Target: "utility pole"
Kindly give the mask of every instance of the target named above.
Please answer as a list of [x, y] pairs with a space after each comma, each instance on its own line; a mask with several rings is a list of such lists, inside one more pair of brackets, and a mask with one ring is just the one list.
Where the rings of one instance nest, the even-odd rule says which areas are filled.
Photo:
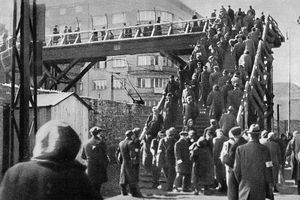
[[288, 44], [289, 48], [288, 53], [289, 54], [288, 59], [289, 68], [288, 81], [288, 92], [289, 90], [288, 95], [289, 93], [288, 98], [288, 133], [291, 133], [291, 44], [290, 40], [291, 40], [290, 34], [288, 31], [288, 42], [289, 40]]
[[114, 82], [113, 77], [114, 79], [113, 74], [112, 72], [111, 74], [111, 101], [114, 101], [114, 83], [113, 85]]

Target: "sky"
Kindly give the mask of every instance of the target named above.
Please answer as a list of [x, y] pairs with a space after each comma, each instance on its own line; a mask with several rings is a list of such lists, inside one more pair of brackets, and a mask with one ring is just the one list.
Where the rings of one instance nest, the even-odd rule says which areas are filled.
[[299, 68], [300, 60], [300, 24], [297, 23], [297, 19], [299, 18], [300, 14], [300, 0], [232, 0], [180, 0], [188, 6], [196, 10], [200, 15], [209, 17], [214, 8], [218, 11], [223, 4], [226, 9], [229, 4], [235, 12], [238, 8], [247, 11], [250, 4], [256, 11], [256, 15], [260, 16], [261, 12], [264, 12], [266, 16], [270, 15], [278, 22], [281, 32], [286, 36], [288, 32], [289, 40], [285, 41], [280, 48], [274, 49], [274, 54], [273, 55], [275, 59], [273, 65], [274, 82], [288, 82], [289, 70], [289, 63], [291, 67], [291, 81], [299, 86], [300, 86], [300, 66]]
[[[213, 9], [219, 10], [222, 4], [226, 9], [229, 4], [236, 11], [239, 7], [246, 11], [250, 4], [256, 10], [256, 14], [260, 16], [260, 14], [263, 10], [266, 16], [269, 14], [278, 22], [281, 32], [286, 36], [288, 32], [289, 39], [279, 48], [274, 50], [274, 57], [275, 59], [273, 63], [274, 69], [274, 82], [288, 82], [289, 66], [291, 66], [291, 81], [299, 86], [300, 86], [300, 69], [299, 65], [300, 61], [300, 40], [300, 24], [296, 23], [300, 15], [300, 0], [180, 0], [191, 8], [195, 9], [200, 14], [203, 16], [210, 16]], [[12, 13], [12, 1], [4, 0], [0, 0], [0, 23], [7, 24], [7, 27], [12, 27], [12, 23], [9, 17]]]

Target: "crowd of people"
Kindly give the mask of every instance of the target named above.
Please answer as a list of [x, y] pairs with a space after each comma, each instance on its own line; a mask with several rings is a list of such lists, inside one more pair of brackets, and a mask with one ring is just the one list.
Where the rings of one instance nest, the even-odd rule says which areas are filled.
[[80, 28], [78, 25], [74, 31], [75, 34], [69, 34], [72, 33], [73, 33], [72, 28], [71, 26], [65, 26], [63, 32], [64, 34], [68, 33], [67, 35], [60, 36], [59, 34], [59, 30], [58, 25], [55, 25], [53, 29], [53, 35], [57, 35], [58, 36], [53, 36], [52, 40], [52, 45], [57, 45], [59, 43], [60, 39], [63, 40], [63, 44], [68, 44], [81, 43], [81, 39], [80, 34], [79, 34], [75, 32], [80, 32]]
[[[239, 9], [235, 14], [230, 5], [227, 11], [222, 5], [218, 17], [210, 19], [206, 37], [201, 38], [193, 51], [187, 66], [182, 66], [178, 73], [178, 78], [171, 76], [165, 90], [165, 101], [162, 112], [159, 107], [153, 107], [143, 129], [137, 128], [126, 131], [124, 140], [119, 143], [116, 153], [116, 157], [121, 166], [120, 173], [120, 186], [122, 195], [143, 196], [139, 188], [139, 178], [140, 164], [142, 164], [147, 173], [152, 175], [153, 183], [152, 188], [157, 189], [160, 184], [159, 180], [162, 170], [166, 179], [166, 184], [162, 189], [169, 191], [193, 192], [196, 196], [202, 191], [205, 195], [216, 191], [227, 192], [228, 200], [245, 199], [258, 200], [268, 198], [273, 199], [273, 191], [277, 192], [278, 175], [285, 165], [285, 157], [289, 156], [294, 169], [293, 176], [300, 188], [299, 156], [300, 146], [300, 135], [296, 131], [290, 142], [284, 134], [279, 137], [276, 133], [263, 131], [257, 124], [252, 124], [248, 130], [242, 130], [238, 125], [236, 119], [245, 84], [251, 74], [254, 58], [262, 32], [265, 19], [264, 14], [258, 19], [251, 5], [246, 13]], [[87, 161], [87, 177], [84, 173], [84, 166], [74, 160], [79, 151], [81, 142], [75, 131], [69, 125], [55, 121], [50, 121], [40, 128], [37, 134], [32, 161], [18, 164], [8, 170], [3, 179], [0, 189], [0, 199], [104, 199], [101, 195], [101, 185], [107, 181], [107, 167], [110, 160], [107, 154], [105, 141], [103, 137], [105, 131], [97, 126], [90, 129], [91, 139], [83, 146], [82, 159]], [[195, 124], [199, 115], [199, 103], [202, 108], [209, 108], [210, 126], [200, 133]], [[224, 69], [224, 59], [226, 51], [230, 48], [234, 62], [233, 70]], [[179, 131], [175, 128], [180, 108], [183, 116], [183, 128]], [[271, 30], [267, 39], [270, 45], [276, 45], [276, 30]], [[124, 27], [124, 35], [129, 37], [132, 33]], [[73, 39], [71, 34], [63, 40], [71, 43]], [[71, 27], [65, 27], [65, 32], [72, 32]], [[53, 31], [54, 34], [59, 34], [56, 26]], [[217, 16], [215, 10], [211, 17]], [[200, 25], [193, 22], [193, 26]]]

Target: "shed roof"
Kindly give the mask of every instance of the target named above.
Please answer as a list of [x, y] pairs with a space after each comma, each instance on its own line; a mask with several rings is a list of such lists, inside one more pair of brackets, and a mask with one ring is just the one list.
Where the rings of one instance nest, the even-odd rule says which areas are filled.
[[64, 100], [70, 97], [70, 96], [74, 96], [76, 98], [84, 105], [89, 109], [91, 109], [91, 107], [83, 100], [77, 95], [73, 92], [60, 92], [62, 93], [58, 93], [42, 94], [38, 94], [37, 97], [37, 107], [43, 107], [54, 106], [58, 104]]

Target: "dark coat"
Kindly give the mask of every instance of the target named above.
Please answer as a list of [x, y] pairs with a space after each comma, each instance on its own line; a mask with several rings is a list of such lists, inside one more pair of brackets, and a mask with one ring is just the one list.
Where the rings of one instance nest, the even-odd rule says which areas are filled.
[[223, 94], [219, 91], [212, 91], [208, 96], [207, 101], [207, 105], [211, 106], [210, 107], [209, 113], [210, 117], [216, 119], [218, 121], [219, 121], [222, 114], [222, 112], [224, 108], [224, 103]]
[[212, 153], [208, 144], [202, 147], [200, 147], [196, 145], [195, 146], [191, 152], [191, 159], [193, 163], [192, 172], [193, 170], [192, 176], [192, 180], [194, 184], [209, 185], [213, 184], [214, 180], [214, 175], [213, 158]]
[[127, 184], [125, 183], [132, 184], [136, 184], [138, 181], [134, 175], [133, 163], [132, 161], [135, 155], [135, 151], [132, 140], [128, 139], [130, 138], [125, 138], [124, 140], [119, 143], [119, 146], [117, 151], [120, 155], [121, 162], [120, 177], [120, 184]]
[[223, 145], [224, 142], [228, 140], [229, 139], [225, 136], [221, 136], [223, 137], [215, 137], [213, 140], [213, 158], [215, 167], [215, 171], [216, 179], [219, 181], [225, 180], [225, 167], [221, 161], [220, 159], [220, 155]]
[[[191, 174], [191, 162], [189, 152], [189, 145], [186, 139], [180, 139], [175, 143], [174, 152], [175, 150], [176, 168], [176, 172], [179, 173], [187, 174]], [[182, 162], [180, 163], [179, 161], [181, 160]]]
[[85, 173], [85, 167], [79, 163], [74, 161], [73, 162], [59, 163], [47, 160], [32, 160], [32, 161], [21, 163], [15, 165], [7, 171], [2, 181], [0, 189], [0, 200], [52, 200], [56, 199], [73, 200], [80, 200], [84, 199], [89, 200], [94, 199], [91, 184]]
[[278, 145], [275, 141], [268, 139], [268, 141], [263, 145], [267, 146], [270, 152], [271, 158], [273, 165], [273, 171], [274, 183], [278, 183], [278, 176], [280, 167], [281, 159], [281, 152], [279, 144]]
[[148, 118], [146, 124], [147, 130], [146, 134], [151, 135], [152, 139], [156, 138], [158, 133], [161, 129], [163, 125], [163, 119], [162, 115], [158, 114], [157, 118], [155, 121], [153, 118], [153, 114], [150, 114]]
[[159, 141], [157, 156], [157, 166], [160, 167], [175, 167], [175, 159], [174, 148], [176, 141], [176, 139], [174, 138], [169, 138], [165, 137]]
[[183, 109], [182, 113], [183, 115], [183, 119], [185, 120], [185, 124], [189, 119], [191, 119], [195, 122], [193, 123], [197, 122], [195, 121], [198, 115], [198, 108], [194, 102], [190, 102], [192, 103], [183, 104]]
[[299, 155], [298, 155], [300, 151], [300, 134], [297, 134], [295, 138], [294, 138], [289, 142], [286, 150], [286, 154], [287, 156], [291, 156], [292, 163], [292, 178], [297, 181], [300, 181], [300, 164]]
[[87, 160], [87, 174], [92, 183], [102, 183], [107, 182], [108, 179], [107, 174], [107, 167], [109, 162], [108, 159], [107, 155], [106, 144], [98, 139], [94, 137], [88, 140], [88, 142], [84, 145], [83, 149], [82, 158], [86, 160]]
[[153, 158], [152, 154], [150, 150], [151, 145], [152, 137], [151, 137], [147, 136], [149, 137], [143, 139], [142, 142], [142, 164], [147, 171], [151, 171], [152, 167], [152, 162]]
[[243, 91], [242, 91], [239, 89], [236, 89], [232, 90], [228, 92], [227, 103], [227, 107], [232, 106], [233, 106], [235, 110], [234, 112], [237, 113], [239, 109], [240, 103], [241, 105], [241, 100], [243, 96]]
[[257, 141], [251, 141], [246, 144], [239, 146], [236, 151], [235, 162], [233, 170], [238, 183], [239, 183], [239, 199], [241, 200], [245, 199], [250, 200], [265, 200], [269, 188], [268, 184], [272, 184], [273, 182], [271, 159], [270, 153], [267, 147], [261, 144]]

